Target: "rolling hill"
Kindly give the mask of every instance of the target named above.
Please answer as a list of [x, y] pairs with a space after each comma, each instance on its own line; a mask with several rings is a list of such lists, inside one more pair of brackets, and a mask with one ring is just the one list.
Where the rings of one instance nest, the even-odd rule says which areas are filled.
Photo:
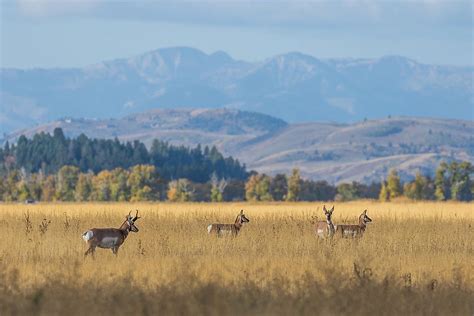
[[90, 137], [103, 138], [117, 138], [121, 140], [131, 140], [138, 139], [148, 144], [155, 138], [186, 146], [207, 145], [214, 145], [225, 154], [234, 156], [246, 164], [251, 169], [271, 174], [280, 172], [287, 173], [294, 167], [300, 168], [304, 177], [316, 179], [323, 179], [333, 183], [357, 180], [363, 182], [380, 181], [392, 167], [399, 169], [403, 178], [411, 178], [418, 171], [431, 175], [439, 161], [458, 159], [474, 162], [474, 122], [467, 120], [458, 120], [410, 117], [395, 117], [376, 120], [365, 120], [351, 124], [311, 122], [290, 124], [280, 119], [268, 115], [231, 109], [155, 109], [140, 113], [128, 115], [122, 118], [104, 119], [76, 119], [70, 118], [59, 120], [10, 134], [6, 139], [13, 142], [22, 134], [31, 136], [39, 132], [51, 132], [57, 127], [61, 127], [67, 136], [76, 136], [83, 132]]
[[442, 118], [472, 119], [474, 103], [474, 66], [460, 67], [427, 65], [399, 56], [386, 56], [376, 59], [322, 59], [296, 52], [279, 55], [260, 62], [248, 62], [235, 60], [223, 52], [207, 54], [193, 48], [176, 47], [151, 51], [138, 56], [102, 62], [84, 68], [40, 69], [0, 69], [0, 134], [65, 117], [94, 117], [100, 119], [123, 116], [156, 108], [231, 108], [265, 113], [292, 122], [323, 121], [352, 122], [360, 120], [402, 115], [409, 116], [427, 116]]

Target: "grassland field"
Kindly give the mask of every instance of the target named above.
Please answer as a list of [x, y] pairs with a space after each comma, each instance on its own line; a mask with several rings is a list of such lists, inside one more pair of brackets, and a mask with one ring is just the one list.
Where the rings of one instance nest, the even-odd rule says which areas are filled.
[[[9, 315], [222, 315], [474, 315], [474, 203], [401, 202], [397, 203], [381, 203], [370, 201], [358, 201], [347, 203], [335, 203], [334, 223], [356, 223], [360, 213], [366, 208], [372, 220], [362, 238], [321, 240], [315, 236], [313, 225], [316, 216], [323, 221], [322, 203], [194, 203], [184, 204], [162, 203], [100, 203], [0, 204], [0, 315]], [[83, 256], [87, 246], [81, 236], [88, 228], [119, 227], [129, 211], [140, 210], [141, 218], [136, 223], [140, 231], [129, 235], [116, 256], [108, 249], [97, 249], [95, 259]], [[232, 223], [242, 208], [251, 222], [244, 226], [237, 238], [217, 238], [206, 233], [209, 223]]]

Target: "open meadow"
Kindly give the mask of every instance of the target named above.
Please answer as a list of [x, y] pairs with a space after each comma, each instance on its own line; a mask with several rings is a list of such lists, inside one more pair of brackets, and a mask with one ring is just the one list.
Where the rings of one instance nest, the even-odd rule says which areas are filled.
[[[247, 314], [262, 315], [329, 315], [348, 314], [355, 315], [380, 314], [470, 315], [474, 314], [474, 207], [473, 203], [385, 203], [359, 201], [348, 203], [335, 203], [334, 223], [357, 223], [358, 216], [366, 208], [372, 221], [361, 239], [345, 239], [319, 240], [315, 235], [312, 222], [316, 216], [323, 221], [322, 203], [195, 203], [183, 204], [161, 203], [116, 203], [0, 204], [0, 315], [96, 314], [197, 315]], [[97, 227], [119, 227], [129, 212], [137, 209], [142, 217], [136, 222], [139, 232], [130, 234], [116, 256], [109, 249], [96, 249], [95, 258], [83, 256], [87, 246], [81, 236], [87, 229]], [[242, 228], [237, 238], [218, 238], [208, 235], [207, 226], [211, 223], [233, 223], [241, 208], [251, 221]]]

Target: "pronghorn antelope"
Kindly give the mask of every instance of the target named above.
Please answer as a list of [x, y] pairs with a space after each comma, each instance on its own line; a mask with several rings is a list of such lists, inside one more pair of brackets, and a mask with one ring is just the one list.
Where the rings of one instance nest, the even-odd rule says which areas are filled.
[[249, 220], [244, 214], [242, 209], [240, 213], [237, 217], [234, 223], [235, 224], [210, 224], [207, 228], [209, 234], [215, 234], [219, 237], [226, 235], [231, 235], [235, 237], [236, 237], [243, 226], [244, 224], [249, 222]]
[[138, 232], [139, 230], [135, 225], [135, 221], [139, 219], [137, 209], [135, 217], [130, 216], [131, 211], [126, 217], [126, 219], [119, 228], [94, 228], [87, 231], [83, 233], [82, 238], [86, 241], [89, 246], [88, 250], [83, 254], [86, 256], [90, 254], [94, 255], [96, 247], [103, 248], [107, 248], [112, 249], [113, 254], [117, 255], [119, 247], [123, 244], [128, 235], [130, 231], [133, 232]]
[[336, 235], [339, 235], [343, 237], [349, 238], [358, 237], [362, 237], [366, 229], [367, 224], [371, 222], [372, 221], [367, 215], [367, 210], [365, 210], [359, 217], [359, 224], [357, 225], [337, 225], [336, 228]]
[[334, 206], [328, 211], [325, 206], [323, 206], [323, 210], [325, 214], [326, 218], [326, 221], [319, 221], [315, 223], [315, 230], [318, 237], [322, 238], [331, 237], [334, 235], [335, 231], [335, 226], [333, 225], [331, 217], [334, 210]]

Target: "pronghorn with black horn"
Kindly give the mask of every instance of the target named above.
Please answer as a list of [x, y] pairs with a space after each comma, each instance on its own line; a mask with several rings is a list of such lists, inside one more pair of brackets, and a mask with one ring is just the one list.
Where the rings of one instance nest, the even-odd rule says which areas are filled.
[[137, 232], [140, 230], [135, 226], [135, 221], [139, 219], [137, 209], [135, 217], [130, 216], [130, 211], [125, 220], [119, 228], [94, 228], [87, 231], [83, 233], [82, 238], [86, 241], [89, 246], [88, 250], [83, 254], [86, 256], [90, 254], [94, 255], [96, 247], [102, 248], [106, 248], [111, 249], [114, 254], [117, 255], [119, 248], [124, 242], [130, 232]]
[[359, 216], [359, 224], [355, 225], [354, 224], [350, 225], [337, 225], [336, 230], [336, 235], [341, 236], [347, 238], [362, 237], [366, 229], [368, 223], [372, 222], [372, 219], [367, 216], [367, 210], [363, 210], [365, 211]]
[[334, 210], [334, 206], [328, 211], [324, 204], [323, 209], [326, 217], [326, 221], [319, 221], [315, 223], [315, 230], [318, 237], [323, 238], [331, 237], [334, 235], [335, 231], [335, 227], [332, 222], [332, 214]]
[[237, 217], [234, 223], [235, 224], [210, 224], [207, 228], [209, 234], [215, 234], [219, 237], [226, 235], [230, 235], [236, 237], [243, 226], [244, 224], [249, 222], [249, 220], [244, 214], [242, 209], [240, 213]]

